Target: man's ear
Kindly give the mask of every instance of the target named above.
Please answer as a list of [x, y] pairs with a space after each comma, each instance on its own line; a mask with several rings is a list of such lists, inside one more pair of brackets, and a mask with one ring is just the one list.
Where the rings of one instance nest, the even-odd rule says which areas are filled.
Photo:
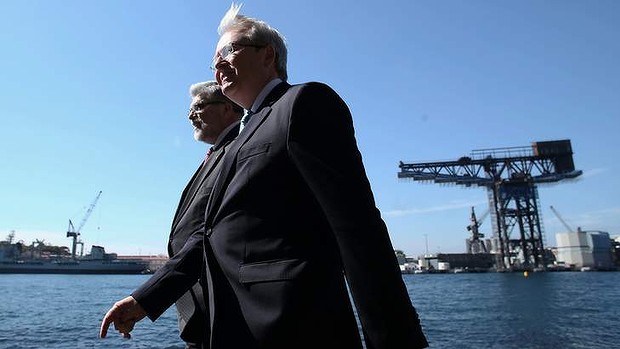
[[276, 55], [275, 50], [272, 45], [267, 45], [265, 48], [264, 64], [267, 66], [272, 63], [275, 68], [276, 64]]
[[230, 123], [237, 121], [238, 121], [241, 119], [241, 115], [239, 115], [239, 113], [235, 111], [235, 107], [230, 103], [226, 103], [225, 106], [225, 115], [229, 116], [229, 119]]

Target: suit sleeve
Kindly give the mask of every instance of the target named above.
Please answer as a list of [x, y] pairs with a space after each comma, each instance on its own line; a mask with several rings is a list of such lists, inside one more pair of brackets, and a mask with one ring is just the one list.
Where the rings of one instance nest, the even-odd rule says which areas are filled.
[[146, 312], [149, 318], [154, 321], [167, 309], [196, 283], [201, 275], [201, 269], [203, 261], [203, 235], [201, 230], [190, 236], [183, 248], [162, 267], [149, 279], [131, 294], [133, 298], [139, 303]]
[[336, 93], [324, 84], [312, 83], [304, 86], [298, 94], [293, 104], [288, 139], [289, 154], [322, 208], [336, 237], [345, 273], [360, 319], [368, 347], [373, 349], [398, 347], [407, 348], [423, 348], [427, 346], [416, 311], [412, 305], [401, 275], [386, 227], [376, 206], [355, 139], [351, 115], [346, 105]]

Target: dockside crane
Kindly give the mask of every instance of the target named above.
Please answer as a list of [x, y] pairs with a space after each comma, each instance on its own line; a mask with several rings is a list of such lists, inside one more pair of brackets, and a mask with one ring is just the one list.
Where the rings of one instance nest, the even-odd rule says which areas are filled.
[[[558, 219], [564, 226], [567, 230], [567, 231], [571, 233], [575, 233], [575, 230], [570, 227], [561, 216], [557, 210], [552, 206], [549, 207]], [[578, 231], [580, 231], [581, 230], [578, 226]]]
[[[515, 147], [473, 150], [469, 156], [464, 156], [455, 161], [412, 163], [399, 162], [398, 178], [411, 179], [415, 181], [430, 181], [440, 184], [451, 184], [482, 187], [487, 189], [489, 208], [493, 226], [492, 251], [496, 256], [496, 265], [499, 270], [541, 268], [545, 268], [544, 238], [539, 211], [538, 184], [553, 183], [580, 176], [583, 171], [575, 169], [570, 139], [552, 141], [535, 142], [529, 147]], [[518, 236], [512, 238], [511, 234], [514, 227], [518, 227]]]
[[91, 214], [97, 203], [103, 191], [99, 191], [95, 198], [90, 205], [80, 223], [77, 229], [74, 228], [73, 222], [69, 218], [69, 226], [67, 230], [66, 236], [73, 238], [72, 245], [72, 258], [76, 259], [76, 248], [79, 243], [81, 246], [81, 250], [80, 255], [83, 255], [84, 244], [79, 238], [82, 227], [83, 228]]
[[482, 224], [484, 220], [489, 214], [489, 210], [486, 210], [478, 219], [476, 216], [474, 207], [472, 205], [470, 219], [471, 223], [467, 226], [467, 230], [471, 232], [471, 236], [466, 240], [467, 253], [471, 254], [486, 253], [488, 252], [487, 247], [486, 247], [482, 238], [484, 238], [484, 234], [480, 233], [479, 229]]

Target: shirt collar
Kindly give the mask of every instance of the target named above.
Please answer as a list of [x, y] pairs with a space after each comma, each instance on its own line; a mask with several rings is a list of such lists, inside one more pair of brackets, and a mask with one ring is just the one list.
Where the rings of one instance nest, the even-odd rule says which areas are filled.
[[251, 107], [250, 111], [254, 112], [258, 111], [259, 108], [267, 96], [278, 84], [282, 82], [282, 79], [278, 78], [275, 78], [272, 80], [267, 84], [265, 86], [260, 93], [259, 93]]

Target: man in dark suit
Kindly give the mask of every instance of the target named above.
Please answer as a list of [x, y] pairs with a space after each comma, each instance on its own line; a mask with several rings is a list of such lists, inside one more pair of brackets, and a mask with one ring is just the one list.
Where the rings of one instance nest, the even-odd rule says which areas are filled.
[[[179, 255], [191, 234], [204, 231], [204, 218], [207, 201], [220, 168], [223, 155], [233, 139], [237, 136], [239, 121], [243, 110], [223, 95], [221, 89], [215, 81], [196, 83], [190, 87], [191, 104], [188, 117], [193, 127], [195, 139], [213, 145], [185, 188], [182, 195], [173, 220], [168, 245], [168, 252], [170, 257]], [[179, 298], [175, 293], [170, 302], [176, 301], [181, 338], [186, 342], [186, 348], [208, 348], [208, 332], [209, 324], [202, 285], [195, 280], [193, 286]], [[116, 324], [118, 328], [131, 327], [120, 332], [128, 334], [136, 322], [148, 315], [140, 303], [151, 294], [165, 288], [170, 279], [174, 277], [172, 272], [177, 259], [173, 259], [130, 296], [118, 302], [112, 309], [110, 320], [117, 320]], [[203, 268], [202, 244], [195, 244], [186, 254], [185, 261], [198, 275]], [[126, 319], [119, 321], [121, 310]], [[160, 302], [167, 302], [163, 296]]]
[[282, 36], [265, 22], [239, 15], [239, 6], [233, 5], [218, 27], [220, 37], [212, 67], [225, 95], [248, 111], [242, 120], [240, 134], [225, 156], [207, 208], [204, 245], [206, 257], [212, 348], [363, 348], [348, 290], [357, 309], [367, 349], [422, 348], [428, 345], [403, 281], [386, 227], [376, 206], [355, 139], [350, 111], [341, 98], [328, 86], [320, 83], [309, 83], [291, 86], [287, 82], [286, 63], [287, 51]]
[[[415, 310], [404, 285], [386, 227], [377, 209], [355, 140], [351, 116], [347, 106], [333, 90], [324, 84], [312, 83], [292, 86], [286, 83], [286, 47], [280, 34], [264, 22], [238, 15], [239, 6], [233, 6], [223, 18], [219, 29], [220, 37], [213, 63], [216, 78], [226, 96], [246, 109], [239, 136], [226, 152], [207, 207], [204, 231], [194, 233], [170, 265], [170, 277], [152, 292], [141, 294], [140, 304], [152, 320], [160, 316], [171, 303], [196, 282], [198, 272], [186, 256], [200, 245], [204, 249], [206, 289], [210, 324], [206, 331], [212, 349], [286, 349], [324, 348], [357, 349], [362, 347], [349, 292], [359, 316], [366, 348], [373, 349], [402, 348], [423, 348], [428, 345]], [[120, 333], [129, 333], [133, 327], [130, 316], [124, 316], [123, 311], [111, 309], [104, 319], [102, 329], [113, 321]]]

